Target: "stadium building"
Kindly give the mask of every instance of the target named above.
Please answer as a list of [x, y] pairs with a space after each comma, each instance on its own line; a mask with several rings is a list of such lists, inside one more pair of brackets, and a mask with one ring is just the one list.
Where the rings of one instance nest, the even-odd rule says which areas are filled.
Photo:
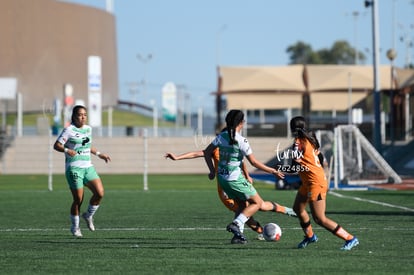
[[[118, 76], [115, 19], [114, 15], [103, 10], [81, 5], [52, 0], [38, 0], [34, 1], [20, 0], [1, 0], [0, 5], [0, 35], [2, 42], [0, 49], [0, 78], [16, 79], [16, 92], [22, 95], [23, 112], [37, 112], [52, 108], [54, 99], [63, 99], [63, 91], [65, 86], [70, 85], [74, 98], [88, 103], [89, 78], [88, 71], [88, 58], [91, 56], [100, 58], [101, 66], [100, 90], [102, 94], [101, 103], [103, 107], [116, 105], [118, 97]], [[16, 102], [8, 102], [6, 111], [14, 111], [17, 107]]]

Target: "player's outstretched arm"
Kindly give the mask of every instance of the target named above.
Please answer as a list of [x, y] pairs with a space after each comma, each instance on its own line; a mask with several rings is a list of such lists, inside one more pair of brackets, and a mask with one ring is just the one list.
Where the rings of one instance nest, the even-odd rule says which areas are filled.
[[190, 159], [197, 158], [205, 156], [204, 155], [203, 151], [191, 151], [193, 152], [189, 152], [178, 155], [172, 154], [174, 153], [167, 152], [164, 156], [166, 159], [171, 158], [169, 159], [176, 160]]
[[213, 180], [215, 176], [215, 170], [213, 162], [213, 157], [214, 151], [217, 147], [212, 144], [210, 144], [204, 151], [204, 158], [207, 165], [209, 169], [209, 174], [208, 176], [210, 180]]
[[252, 165], [258, 169], [259, 169], [265, 172], [270, 173], [274, 175], [279, 178], [283, 179], [284, 178], [284, 174], [282, 172], [268, 166], [257, 160], [253, 154], [249, 154], [251, 155], [246, 156], [251, 165]]

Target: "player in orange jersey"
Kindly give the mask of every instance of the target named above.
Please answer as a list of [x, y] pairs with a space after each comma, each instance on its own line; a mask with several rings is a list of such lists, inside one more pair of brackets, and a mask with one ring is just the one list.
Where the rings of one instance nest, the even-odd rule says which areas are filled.
[[[221, 201], [227, 208], [233, 212], [237, 213], [239, 210], [239, 206], [235, 200], [228, 197], [217, 181], [217, 187], [218, 195]], [[205, 156], [203, 151], [192, 151], [194, 152], [189, 152], [178, 155], [169, 152], [165, 154], [165, 158], [169, 158], [173, 160], [179, 160], [197, 158]], [[263, 229], [259, 222], [252, 217], [245, 223], [253, 230], [258, 233], [257, 240], [264, 240], [262, 233], [263, 233]], [[285, 214], [292, 216], [296, 216], [291, 209], [276, 203], [274, 203], [275, 211], [280, 213]], [[250, 183], [253, 183], [253, 180], [250, 175], [244, 162], [242, 165], [242, 170], [245, 177]], [[214, 151], [213, 157], [214, 165], [217, 170], [218, 165], [219, 153], [218, 148]]]
[[[222, 190], [221, 186], [217, 182], [217, 189], [218, 195], [221, 201], [230, 211], [235, 212], [239, 209], [238, 205], [234, 200], [229, 198], [226, 193]], [[178, 160], [198, 158], [203, 157], [204, 155], [203, 151], [193, 151], [178, 155], [168, 152], [165, 154], [165, 158], [169, 158], [173, 160]], [[259, 222], [252, 217], [245, 223], [254, 231], [258, 233], [257, 240], [264, 240], [262, 233], [263, 233], [263, 229]], [[244, 164], [242, 165], [243, 172], [247, 180], [252, 183], [253, 181], [248, 172]], [[218, 157], [218, 150], [215, 151], [213, 159], [216, 167], [217, 167]]]
[[358, 239], [349, 233], [338, 224], [332, 220], [326, 217], [325, 213], [326, 207], [326, 197], [328, 189], [328, 182], [326, 178], [322, 164], [323, 156], [319, 149], [319, 142], [313, 132], [307, 131], [305, 117], [298, 116], [291, 119], [290, 124], [290, 128], [294, 138], [294, 142], [291, 154], [293, 160], [293, 164], [301, 179], [302, 183], [297, 193], [294, 203], [293, 208], [298, 217], [305, 236], [304, 240], [298, 244], [298, 248], [304, 248], [309, 244], [318, 241], [317, 237], [313, 232], [309, 215], [305, 208], [309, 204], [312, 216], [315, 222], [346, 242], [341, 248], [343, 250], [350, 250], [359, 244]]

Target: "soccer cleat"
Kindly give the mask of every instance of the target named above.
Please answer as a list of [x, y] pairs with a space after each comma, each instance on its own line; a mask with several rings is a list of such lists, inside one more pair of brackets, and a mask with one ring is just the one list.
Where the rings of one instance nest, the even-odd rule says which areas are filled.
[[313, 234], [312, 238], [311, 236], [310, 238], [305, 236], [304, 240], [303, 241], [299, 243], [297, 247], [300, 249], [307, 247], [308, 244], [313, 243], [318, 241], [318, 239], [316, 235], [317, 234]]
[[263, 234], [261, 233], [257, 235], [256, 239], [262, 241], [264, 241], [265, 240]]
[[72, 235], [76, 237], [79, 237], [80, 238], [84, 236], [82, 234], [80, 228], [76, 228], [72, 227], [71, 230]]
[[[241, 233], [240, 229], [236, 223], [232, 222], [226, 228], [226, 230], [234, 234], [234, 236], [231, 242], [233, 243], [234, 238], [235, 239], [239, 239], [245, 242], [246, 244], [247, 240], [243, 234]], [[237, 243], [242, 243], [240, 242], [234, 242]]]
[[232, 239], [231, 240], [231, 244], [245, 244], [247, 243], [247, 239], [243, 236], [234, 235]]
[[238, 225], [234, 222], [233, 222], [228, 225], [227, 224], [226, 230], [234, 234], [234, 235], [238, 235], [241, 236], [242, 234]]
[[354, 236], [351, 240], [346, 241], [344, 245], [341, 248], [341, 250], [348, 251], [355, 247], [359, 244], [359, 240]]
[[285, 214], [292, 217], [297, 217], [297, 215], [292, 208], [285, 207], [286, 211], [286, 212]]
[[90, 217], [87, 216], [87, 213], [83, 213], [82, 216], [85, 221], [86, 221], [88, 229], [91, 231], [95, 231], [95, 228], [93, 223], [93, 219], [90, 215]]

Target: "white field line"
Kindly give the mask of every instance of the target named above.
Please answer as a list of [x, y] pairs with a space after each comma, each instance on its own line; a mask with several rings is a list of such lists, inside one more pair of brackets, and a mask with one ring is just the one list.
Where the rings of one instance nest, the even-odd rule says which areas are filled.
[[[226, 231], [226, 228], [208, 228], [204, 227], [182, 228], [140, 228], [97, 228], [96, 231], [107, 231], [122, 232], [129, 231], [133, 232], [144, 231], [205, 231]], [[0, 230], [0, 232], [53, 232], [64, 231], [70, 233], [68, 228], [4, 228]], [[403, 228], [403, 227], [390, 226], [382, 228], [383, 230], [392, 231], [413, 231], [412, 227]], [[283, 230], [302, 230], [302, 227], [285, 227], [281, 226]], [[367, 227], [363, 227], [355, 228], [354, 226], [353, 230], [372, 230], [372, 228]], [[313, 230], [325, 230], [325, 229], [317, 227]], [[83, 229], [87, 232], [89, 230]]]
[[344, 195], [331, 191], [328, 193], [331, 194], [337, 197], [352, 199], [357, 201], [368, 202], [370, 203], [388, 207], [395, 208], [407, 211], [414, 212], [414, 209], [402, 206], [390, 204], [388, 203], [382, 202], [366, 199], [361, 198], [352, 196], [348, 196]]

